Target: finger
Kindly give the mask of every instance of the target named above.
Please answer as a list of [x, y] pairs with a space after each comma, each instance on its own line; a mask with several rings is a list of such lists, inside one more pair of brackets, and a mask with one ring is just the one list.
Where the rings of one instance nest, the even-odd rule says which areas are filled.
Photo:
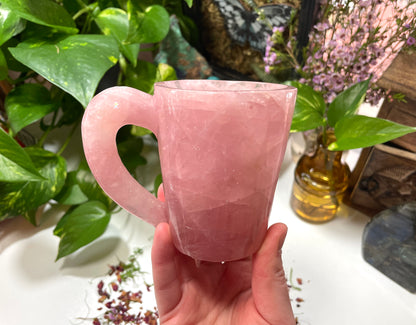
[[169, 225], [166, 223], [161, 223], [156, 227], [151, 254], [152, 262], [152, 269], [155, 293], [159, 314], [164, 315], [173, 309], [179, 302], [181, 298], [181, 286], [179, 282], [179, 277], [176, 266], [175, 258], [177, 251], [173, 244], [170, 232]]
[[264, 241], [260, 249], [255, 255], [253, 259], [253, 270], [252, 283], [253, 297], [258, 311], [266, 320], [272, 324], [295, 324], [295, 322], [291, 306], [286, 278], [284, 272], [281, 256], [281, 251], [287, 232], [287, 226], [281, 223], [273, 225], [269, 228]]

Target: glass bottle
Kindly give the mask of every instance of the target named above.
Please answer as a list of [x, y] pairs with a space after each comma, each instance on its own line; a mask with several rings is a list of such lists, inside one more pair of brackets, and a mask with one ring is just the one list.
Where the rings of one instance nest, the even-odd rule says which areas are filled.
[[348, 165], [341, 160], [342, 155], [341, 151], [329, 151], [327, 146], [335, 140], [335, 134], [331, 131], [327, 131], [322, 133], [311, 142], [307, 143], [307, 147], [305, 153], [299, 160], [296, 166], [293, 186], [290, 204], [295, 213], [301, 218], [309, 222], [318, 223], [326, 222], [332, 220], [335, 216], [340, 203], [348, 187], [348, 183], [350, 172]]

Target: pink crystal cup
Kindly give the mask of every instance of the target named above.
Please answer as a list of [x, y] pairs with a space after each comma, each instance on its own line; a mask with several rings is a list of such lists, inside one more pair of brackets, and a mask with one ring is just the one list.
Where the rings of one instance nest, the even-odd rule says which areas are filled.
[[[87, 108], [82, 123], [82, 135], [85, 154], [93, 174], [102, 188], [112, 199], [129, 212], [154, 225], [164, 221], [170, 224], [175, 245], [179, 251], [197, 260], [217, 262], [235, 260], [250, 256], [259, 248], [264, 238], [281, 164], [284, 154], [296, 98], [296, 89], [285, 85], [254, 82], [199, 80], [183, 80], [156, 83], [153, 96], [130, 87], [115, 87], [107, 89], [94, 97]], [[132, 177], [124, 166], [118, 154], [115, 138], [119, 129], [127, 124], [140, 126], [150, 130], [157, 136], [166, 202], [158, 200]]]

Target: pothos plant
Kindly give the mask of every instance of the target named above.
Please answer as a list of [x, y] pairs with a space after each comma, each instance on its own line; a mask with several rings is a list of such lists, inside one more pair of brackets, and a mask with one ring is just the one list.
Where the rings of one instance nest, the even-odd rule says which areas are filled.
[[[328, 104], [321, 93], [316, 91], [312, 87], [297, 81], [286, 82], [298, 89], [294, 114], [291, 127], [291, 132], [300, 132], [318, 128], [322, 133], [323, 139], [323, 143], [328, 145], [328, 150], [339, 151], [369, 147], [389, 141], [409, 133], [416, 132], [416, 127], [408, 126], [379, 118], [366, 116], [357, 114], [358, 109], [364, 100], [370, 83], [370, 78], [355, 84], [338, 94], [332, 102]], [[327, 143], [326, 133], [328, 129], [333, 129], [335, 135], [336, 141], [331, 143]]]
[[[167, 36], [171, 14], [179, 18], [185, 36], [193, 32], [192, 21], [183, 14], [181, 0], [0, 0], [0, 80], [5, 97], [0, 118], [0, 221], [22, 214], [32, 225], [37, 223], [36, 214], [40, 207], [48, 203], [67, 207], [67, 211], [54, 228], [54, 234], [60, 237], [57, 259], [70, 254], [100, 236], [105, 230], [117, 205], [104, 194], [93, 178], [86, 163], [82, 162], [76, 170], [69, 171], [63, 153], [73, 134], [79, 127], [84, 109], [96, 92], [98, 85], [110, 68], [118, 66], [116, 85], [127, 85], [152, 94], [154, 82], [176, 79], [175, 69], [165, 64], [156, 65], [138, 59], [142, 44], [148, 43], [156, 45]], [[130, 148], [142, 148], [142, 136], [145, 130], [135, 128], [123, 129], [118, 139], [119, 151], [129, 170], [133, 172], [138, 165], [146, 162], [143, 157], [130, 155]], [[63, 127], [71, 130], [67, 140], [54, 152], [44, 149], [52, 131]], [[22, 140], [22, 136], [28, 127], [38, 126], [41, 136], [28, 143]], [[192, 6], [192, 0], [185, 0], [187, 6]]]

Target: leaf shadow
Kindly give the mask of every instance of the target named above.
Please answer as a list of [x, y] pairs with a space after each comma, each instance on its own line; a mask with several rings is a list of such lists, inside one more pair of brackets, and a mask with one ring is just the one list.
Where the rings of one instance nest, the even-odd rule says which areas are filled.
[[128, 258], [130, 251], [128, 244], [122, 238], [115, 236], [103, 237], [98, 239], [74, 253], [64, 258], [60, 270], [62, 274], [88, 278], [99, 276], [107, 273], [109, 269], [109, 265], [117, 264], [121, 260], [125, 260]]
[[38, 223], [38, 227], [33, 225], [22, 216], [17, 216], [13, 218], [4, 220], [0, 222], [0, 254], [10, 246], [21, 240], [31, 237], [44, 230], [55, 226], [60, 217], [65, 213], [67, 207], [46, 207], [44, 206], [39, 209], [37, 213], [36, 219]]

